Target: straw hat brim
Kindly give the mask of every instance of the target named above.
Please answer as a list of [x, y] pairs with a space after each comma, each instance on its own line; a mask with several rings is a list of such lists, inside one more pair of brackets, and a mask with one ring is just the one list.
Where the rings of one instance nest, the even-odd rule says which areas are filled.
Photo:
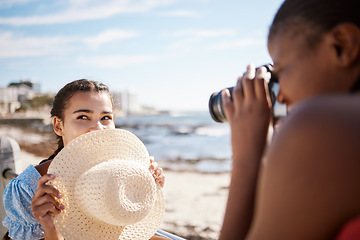
[[149, 155], [145, 146], [138, 137], [128, 131], [119, 129], [107, 130], [96, 131], [84, 134], [73, 140], [64, 147], [53, 160], [48, 170], [48, 174], [53, 174], [57, 177], [51, 184], [61, 192], [62, 196], [58, 201], [66, 207], [60, 214], [53, 216], [54, 223], [57, 229], [63, 236], [66, 240], [79, 239], [141, 239], [150, 239], [159, 227], [162, 222], [165, 209], [164, 195], [162, 189], [159, 184], [156, 187], [155, 203], [149, 214], [140, 222], [126, 226], [117, 226], [101, 222], [87, 215], [81, 208], [75, 196], [75, 183], [79, 176], [94, 166], [112, 159], [136, 162], [148, 168], [150, 164]]

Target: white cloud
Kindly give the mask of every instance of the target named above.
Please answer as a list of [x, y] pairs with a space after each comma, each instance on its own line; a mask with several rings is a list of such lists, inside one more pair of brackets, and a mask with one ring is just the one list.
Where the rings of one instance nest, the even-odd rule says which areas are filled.
[[17, 26], [32, 25], [41, 25], [63, 23], [67, 23], [98, 19], [104, 19], [118, 14], [127, 13], [132, 13], [147, 12], [152, 10], [157, 7], [168, 5], [175, 2], [177, 0], [137, 0], [139, 1], [127, 0], [120, 1], [118, 0], [102, 1], [80, 0], [70, 0], [68, 8], [62, 11], [48, 15], [23, 17], [0, 17], [0, 24]]
[[123, 68], [132, 65], [149, 62], [158, 60], [160, 58], [159, 56], [151, 55], [114, 55], [110, 56], [106, 56], [86, 57], [78, 57], [77, 62], [84, 65], [88, 65], [101, 68], [112, 69]]
[[0, 59], [9, 58], [29, 57], [51, 55], [55, 55], [67, 53], [72, 51], [75, 49], [75, 45], [79, 48], [79, 44], [85, 46], [83, 47], [98, 48], [102, 45], [108, 43], [136, 37], [138, 33], [132, 31], [128, 31], [117, 29], [108, 29], [92, 37], [76, 36], [66, 36], [44, 37], [24, 36], [10, 32], [6, 32], [0, 33]]
[[15, 58], [19, 57], [40, 56], [63, 53], [69, 49], [68, 43], [72, 42], [76, 39], [69, 37], [26, 37], [16, 36], [11, 32], [6, 32], [4, 33], [0, 33], [0, 58]]
[[84, 41], [87, 44], [96, 49], [100, 47], [101, 45], [116, 41], [132, 38], [139, 36], [139, 33], [138, 33], [134, 31], [129, 31], [117, 29], [108, 29], [98, 34], [97, 36], [85, 38]]

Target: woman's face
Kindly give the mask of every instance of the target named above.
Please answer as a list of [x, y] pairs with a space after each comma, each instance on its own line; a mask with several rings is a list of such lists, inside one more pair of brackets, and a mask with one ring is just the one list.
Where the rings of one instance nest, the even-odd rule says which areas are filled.
[[62, 137], [64, 146], [68, 144], [73, 139], [87, 132], [106, 129], [113, 129], [115, 128], [113, 112], [112, 111], [113, 107], [111, 99], [109, 94], [105, 92], [77, 92], [68, 100], [67, 107], [64, 111], [64, 119], [59, 119], [58, 117], [54, 117], [53, 121], [56, 134]]
[[274, 64], [274, 72], [278, 75], [280, 88], [278, 97], [278, 101], [290, 107], [297, 102], [306, 98], [322, 94], [340, 92], [344, 88], [340, 86], [338, 80], [342, 78], [339, 72], [333, 64], [334, 54], [335, 49], [331, 49], [332, 46], [326, 40], [326, 34], [322, 37], [317, 45], [310, 49], [307, 44], [304, 34], [294, 34], [285, 31], [274, 36], [268, 43], [268, 47], [269, 53], [273, 60]]

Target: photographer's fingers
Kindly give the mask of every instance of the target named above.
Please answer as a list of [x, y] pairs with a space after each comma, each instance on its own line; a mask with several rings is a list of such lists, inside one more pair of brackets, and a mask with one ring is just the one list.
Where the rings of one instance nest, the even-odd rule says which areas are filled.
[[254, 88], [255, 94], [258, 98], [262, 100], [266, 99], [266, 93], [265, 82], [266, 84], [265, 77], [266, 77], [265, 74], [266, 70], [264, 67], [260, 67], [256, 72], [256, 77], [254, 80], [255, 83], [253, 84], [255, 85]]
[[265, 67], [259, 67], [256, 72], [256, 76], [254, 80], [254, 88], [256, 97], [260, 100], [266, 100], [269, 104], [270, 96], [268, 93], [268, 82], [269, 82], [271, 77], [271, 73], [267, 71]]
[[242, 85], [243, 89], [244, 99], [250, 101], [256, 97], [255, 95], [254, 88], [254, 81], [253, 81], [255, 77], [255, 67], [253, 64], [249, 64], [247, 67], [247, 71], [246, 71], [242, 80]]
[[225, 115], [229, 122], [231, 119], [232, 114], [233, 116], [234, 111], [234, 107], [233, 103], [231, 99], [231, 95], [229, 90], [227, 89], [223, 89], [221, 93], [222, 102], [224, 103]]
[[233, 96], [235, 108], [243, 103], [245, 99], [249, 101], [254, 98], [254, 91], [253, 80], [255, 76], [255, 68], [253, 64], [249, 64], [246, 71], [243, 75], [242, 77], [239, 77], [236, 85], [233, 91]]
[[236, 108], [241, 105], [244, 99], [243, 84], [243, 80], [244, 76], [240, 76], [242, 77], [239, 77], [236, 85], [233, 89], [232, 94], [232, 99], [234, 107], [235, 108]]

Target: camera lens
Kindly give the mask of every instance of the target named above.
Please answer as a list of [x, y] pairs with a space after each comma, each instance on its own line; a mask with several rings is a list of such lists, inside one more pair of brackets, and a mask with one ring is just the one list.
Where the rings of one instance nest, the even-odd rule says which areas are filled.
[[[209, 102], [209, 111], [212, 117], [215, 121], [220, 123], [225, 122], [227, 121], [225, 115], [223, 103], [221, 97], [221, 90], [220, 92], [216, 92], [211, 95]], [[231, 97], [232, 95], [232, 91], [234, 87], [230, 87], [229, 89], [228, 87]]]
[[[225, 122], [227, 121], [221, 96], [221, 90], [220, 92], [216, 92], [212, 94], [209, 100], [209, 111], [212, 117], [215, 121], [220, 123]], [[268, 70], [267, 71], [271, 73], [271, 77], [269, 82], [268, 85], [269, 92], [272, 104], [273, 107], [276, 101], [276, 97], [275, 94], [273, 90], [274, 83], [277, 83], [277, 78], [273, 72], [273, 67], [271, 64], [267, 64], [260, 67], [264, 67]], [[230, 90], [229, 91], [231, 96], [232, 96], [232, 92], [234, 87], [230, 87], [226, 89]]]

